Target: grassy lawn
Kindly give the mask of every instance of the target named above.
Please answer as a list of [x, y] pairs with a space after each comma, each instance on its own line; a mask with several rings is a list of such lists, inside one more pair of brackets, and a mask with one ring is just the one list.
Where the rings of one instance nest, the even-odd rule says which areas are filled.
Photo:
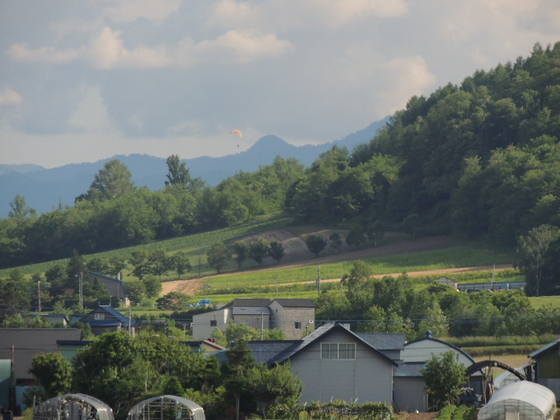
[[560, 296], [542, 296], [538, 297], [530, 297], [529, 299], [531, 303], [534, 308], [539, 308], [548, 305], [548, 306], [552, 306], [557, 308], [560, 307]]

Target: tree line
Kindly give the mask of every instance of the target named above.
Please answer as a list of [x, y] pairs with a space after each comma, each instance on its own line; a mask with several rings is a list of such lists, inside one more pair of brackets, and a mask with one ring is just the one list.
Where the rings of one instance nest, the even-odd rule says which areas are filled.
[[389, 276], [379, 279], [372, 278], [370, 266], [362, 261], [357, 261], [349, 275], [342, 276], [341, 287], [324, 290], [315, 300], [317, 306], [316, 313], [317, 318], [323, 320], [338, 320], [348, 322], [355, 331], [374, 333], [395, 333], [404, 334], [407, 340], [422, 338], [428, 330], [436, 337], [503, 336], [524, 336], [560, 333], [560, 308], [548, 304], [535, 310], [523, 289], [465, 293], [443, 284], [434, 281], [421, 288], [414, 287], [410, 278], [405, 273], [397, 278]]
[[[479, 70], [457, 85], [447, 84], [428, 96], [412, 97], [403, 110], [399, 110], [371, 141], [357, 146], [352, 152], [336, 146], [324, 153], [307, 169], [293, 159], [279, 159], [253, 173], [239, 172], [213, 188], [190, 176], [188, 168], [175, 154], [167, 159], [168, 173], [162, 190], [152, 192], [133, 185], [127, 168], [118, 161], [110, 161], [99, 171], [87, 192], [78, 197], [73, 207], [64, 207], [38, 216], [26, 206], [24, 197], [16, 196], [8, 217], [0, 220], [0, 268], [69, 257], [74, 249], [83, 255], [242, 223], [258, 215], [283, 210], [290, 212], [299, 223], [321, 223], [349, 231], [346, 239], [354, 248], [377, 243], [386, 231], [403, 231], [414, 237], [419, 235], [452, 234], [468, 238], [481, 238], [503, 246], [524, 248], [523, 237], [528, 238], [544, 226], [560, 228], [560, 144], [557, 138], [560, 127], [560, 43], [546, 47], [536, 44], [529, 57], [502, 64], [488, 71]], [[526, 273], [532, 284], [529, 293], [559, 293], [558, 283], [560, 248], [557, 237], [541, 250], [537, 267], [532, 261]]]
[[215, 187], [208, 187], [200, 178], [192, 178], [186, 165], [176, 154], [167, 159], [168, 174], [161, 190], [153, 191], [134, 185], [128, 167], [117, 159], [108, 161], [96, 175], [87, 192], [77, 197], [73, 206], [62, 206], [50, 212], [39, 215], [27, 205], [24, 197], [17, 195], [10, 204], [11, 209], [7, 218], [0, 219], [0, 268], [13, 267], [28, 264], [67, 258], [75, 251], [84, 255], [151, 242], [239, 224], [253, 219], [258, 216], [283, 210], [285, 194], [290, 185], [303, 175], [303, 166], [294, 159], [276, 158], [272, 164], [262, 166], [254, 173], [239, 172], [223, 181]]

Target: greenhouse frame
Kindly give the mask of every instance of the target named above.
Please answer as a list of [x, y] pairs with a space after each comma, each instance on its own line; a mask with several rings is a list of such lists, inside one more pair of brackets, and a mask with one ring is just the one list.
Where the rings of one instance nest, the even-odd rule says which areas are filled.
[[33, 411], [33, 420], [113, 420], [113, 410], [106, 404], [94, 397], [84, 394], [65, 394], [47, 400], [37, 405]]
[[480, 409], [477, 418], [479, 420], [549, 420], [553, 419], [556, 412], [556, 395], [548, 388], [530, 381], [518, 381], [505, 386], [496, 391], [485, 406]]
[[163, 395], [145, 400], [132, 407], [127, 416], [127, 420], [205, 420], [205, 416], [203, 408], [194, 402], [185, 398], [172, 395]]

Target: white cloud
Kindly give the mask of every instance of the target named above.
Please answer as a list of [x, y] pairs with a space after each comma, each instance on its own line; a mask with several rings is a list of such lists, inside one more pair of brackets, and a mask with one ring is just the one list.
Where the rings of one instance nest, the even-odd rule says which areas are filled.
[[104, 133], [111, 132], [116, 135], [116, 131], [112, 122], [101, 94], [100, 86], [81, 86], [78, 93], [79, 97], [74, 113], [70, 117], [68, 123], [73, 126], [85, 132], [95, 133], [104, 132]]
[[36, 63], [45, 62], [43, 63], [57, 64], [57, 65], [70, 63], [79, 57], [79, 51], [71, 49], [61, 50], [57, 50], [53, 47], [42, 47], [35, 49], [29, 49], [26, 43], [22, 43], [20, 44], [14, 44], [9, 47], [7, 54], [13, 61]]
[[117, 0], [102, 0], [104, 14], [115, 22], [129, 22], [134, 21], [140, 18], [145, 18], [157, 24], [161, 24], [166, 19], [180, 8], [183, 0]]
[[292, 45], [287, 40], [279, 40], [274, 34], [268, 34], [262, 35], [258, 33], [248, 31], [242, 32], [236, 30], [232, 30], [220, 36], [214, 40], [205, 40], [196, 45], [195, 50], [195, 54], [200, 57], [203, 57], [211, 61], [227, 62], [232, 61], [240, 63], [246, 63], [264, 57], [270, 57], [274, 58], [292, 50]]
[[105, 27], [98, 36], [93, 39], [90, 46], [84, 50], [84, 58], [91, 62], [96, 68], [107, 69], [120, 67], [131, 68], [150, 68], [165, 67], [171, 64], [164, 47], [160, 46], [151, 48], [141, 45], [132, 50], [126, 49], [122, 40], [122, 35], [120, 31], [112, 31], [109, 27]]
[[7, 87], [0, 91], [0, 106], [4, 106], [17, 105], [21, 104], [23, 102], [23, 98], [19, 93], [8, 87]]
[[245, 1], [227, 0], [221, 0], [214, 7], [206, 25], [227, 28], [247, 27], [281, 31], [291, 28], [305, 27], [303, 28], [323, 27], [336, 28], [344, 26], [355, 20], [364, 20], [371, 17], [390, 18], [401, 16], [407, 13], [408, 8], [405, 0], [271, 0], [258, 2], [254, 4]]
[[325, 20], [330, 26], [337, 27], [349, 24], [352, 20], [373, 17], [385, 18], [402, 16], [406, 13], [408, 9], [405, 1], [401, 0], [308, 0], [312, 6]]
[[380, 67], [384, 84], [387, 88], [378, 93], [377, 97], [380, 104], [382, 104], [382, 111], [379, 116], [392, 114], [396, 111], [405, 107], [407, 101], [414, 95], [421, 95], [429, 89], [433, 88], [437, 78], [428, 70], [427, 65], [423, 57], [419, 56], [412, 56], [405, 58], [397, 58], [389, 61]]
[[190, 38], [186, 38], [174, 47], [174, 53], [170, 54], [165, 46], [148, 47], [141, 45], [131, 50], [126, 48], [122, 39], [122, 31], [113, 31], [109, 27], [105, 27], [93, 37], [89, 45], [73, 49], [58, 50], [53, 47], [42, 47], [35, 49], [31, 49], [25, 44], [13, 44], [8, 51], [8, 55], [13, 61], [36, 63], [42, 62], [60, 65], [79, 60], [85, 61], [100, 69], [125, 68], [157, 68], [175, 66], [189, 67], [201, 61], [224, 63], [230, 62], [247, 63], [265, 57], [275, 58], [292, 50], [292, 45], [287, 40], [280, 40], [273, 34], [262, 34], [252, 31], [242, 31], [232, 30], [212, 40], [202, 40], [197, 44]]

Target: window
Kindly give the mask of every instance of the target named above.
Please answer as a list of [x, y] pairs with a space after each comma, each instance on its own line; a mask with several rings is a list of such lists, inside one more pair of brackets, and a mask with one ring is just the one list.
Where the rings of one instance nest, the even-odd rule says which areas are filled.
[[212, 327], [216, 327], [217, 325], [217, 321], [215, 320], [211, 320], [210, 322], [210, 326]]
[[321, 343], [321, 359], [341, 359], [354, 360], [356, 355], [356, 347], [355, 343]]
[[97, 320], [104, 320], [105, 318], [105, 314], [103, 313], [95, 313], [94, 315], [94, 319]]
[[339, 359], [355, 359], [355, 344], [353, 343], [340, 343], [339, 346]]
[[295, 329], [301, 329], [301, 322], [295, 322]]

